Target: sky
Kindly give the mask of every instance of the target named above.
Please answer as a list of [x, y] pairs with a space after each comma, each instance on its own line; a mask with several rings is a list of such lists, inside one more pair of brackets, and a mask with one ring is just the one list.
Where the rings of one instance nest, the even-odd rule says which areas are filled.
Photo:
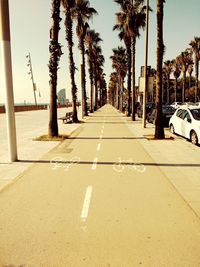
[[[38, 103], [49, 103], [49, 75], [48, 71], [49, 51], [49, 33], [51, 25], [51, 0], [9, 0], [10, 9], [11, 39], [14, 98], [16, 103], [33, 103], [34, 99], [31, 79], [30, 78], [26, 55], [30, 52], [32, 63], [34, 79], [37, 86], [37, 97]], [[164, 40], [166, 48], [164, 60], [173, 59], [188, 47], [191, 40], [196, 36], [200, 36], [200, 0], [166, 0], [164, 7]], [[90, 0], [90, 6], [95, 8], [98, 12], [89, 23], [91, 28], [98, 32], [103, 40], [101, 44], [105, 62], [104, 71], [106, 75], [106, 81], [109, 82], [109, 76], [112, 71], [112, 64], [110, 58], [112, 54], [112, 49], [125, 44], [118, 39], [118, 32], [112, 30], [116, 22], [115, 13], [119, 11], [119, 6], [112, 0]], [[68, 62], [68, 52], [65, 39], [64, 18], [63, 10], [61, 14], [62, 19], [59, 40], [62, 45], [63, 54], [60, 61], [60, 68], [58, 72], [58, 90], [65, 88], [67, 93], [67, 98], [71, 98], [71, 92]], [[149, 0], [149, 4], [154, 11], [150, 13], [149, 20], [149, 51], [148, 64], [155, 68], [156, 64], [156, 0]], [[145, 32], [141, 30], [141, 35], [136, 44], [136, 84], [137, 84], [140, 68], [144, 64], [145, 36]], [[77, 45], [76, 33], [74, 31], [74, 47], [73, 49], [76, 67], [80, 70], [80, 54]], [[80, 72], [76, 71], [76, 82], [78, 89], [78, 95], [80, 99]], [[0, 89], [0, 103], [5, 103], [5, 93]], [[0, 54], [0, 88], [2, 80], [1, 71], [1, 62], [2, 54]], [[89, 92], [89, 81], [86, 88]], [[38, 96], [40, 91], [41, 97]]]

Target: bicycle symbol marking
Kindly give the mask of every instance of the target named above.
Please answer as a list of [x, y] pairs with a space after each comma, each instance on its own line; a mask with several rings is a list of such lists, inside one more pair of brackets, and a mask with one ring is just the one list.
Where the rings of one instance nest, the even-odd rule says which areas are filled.
[[80, 161], [80, 157], [74, 156], [76, 157], [71, 158], [69, 161], [65, 161], [63, 158], [58, 156], [59, 157], [53, 157], [55, 158], [51, 159], [50, 163], [52, 166], [52, 170], [56, 170], [63, 167], [64, 171], [68, 171], [72, 165], [78, 164]]
[[117, 163], [116, 161], [113, 165], [113, 170], [120, 173], [124, 171], [126, 167], [127, 169], [128, 167], [128, 169], [137, 171], [141, 173], [144, 173], [146, 170], [146, 166], [145, 168], [144, 164], [140, 163], [135, 163], [132, 159], [124, 160], [122, 160], [119, 156], [118, 160], [119, 159]]

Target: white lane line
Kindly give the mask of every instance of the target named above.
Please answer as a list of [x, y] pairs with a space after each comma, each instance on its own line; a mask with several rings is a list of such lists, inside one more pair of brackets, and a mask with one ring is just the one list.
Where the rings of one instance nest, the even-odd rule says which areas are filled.
[[98, 158], [96, 158], [98, 157], [94, 158], [92, 168], [90, 169], [95, 170], [96, 170], [97, 166]]
[[91, 199], [92, 193], [92, 186], [88, 186], [86, 190], [84, 201], [82, 209], [80, 218], [81, 218], [82, 221], [86, 221], [86, 220], [88, 216]]
[[102, 125], [102, 129], [104, 129], [105, 125]]
[[103, 137], [102, 133], [99, 138], [102, 139]]
[[101, 134], [103, 134], [104, 130], [105, 129], [101, 129]]
[[97, 146], [97, 151], [100, 151], [101, 146], [100, 142]]

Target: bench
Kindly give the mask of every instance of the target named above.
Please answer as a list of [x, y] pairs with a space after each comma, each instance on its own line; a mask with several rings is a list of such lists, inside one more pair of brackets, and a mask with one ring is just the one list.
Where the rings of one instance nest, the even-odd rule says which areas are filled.
[[70, 121], [72, 121], [72, 118], [73, 112], [67, 112], [65, 116], [63, 117], [58, 118], [64, 122], [62, 123], [66, 123], [65, 124]]

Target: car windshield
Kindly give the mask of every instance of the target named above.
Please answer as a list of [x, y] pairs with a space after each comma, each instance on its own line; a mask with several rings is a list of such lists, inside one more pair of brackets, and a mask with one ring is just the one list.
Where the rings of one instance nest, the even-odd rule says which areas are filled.
[[195, 120], [200, 120], [200, 109], [191, 109], [190, 111], [192, 115]]
[[174, 113], [175, 111], [175, 109], [173, 107], [169, 106], [163, 106], [162, 110], [164, 113], [167, 112]]

